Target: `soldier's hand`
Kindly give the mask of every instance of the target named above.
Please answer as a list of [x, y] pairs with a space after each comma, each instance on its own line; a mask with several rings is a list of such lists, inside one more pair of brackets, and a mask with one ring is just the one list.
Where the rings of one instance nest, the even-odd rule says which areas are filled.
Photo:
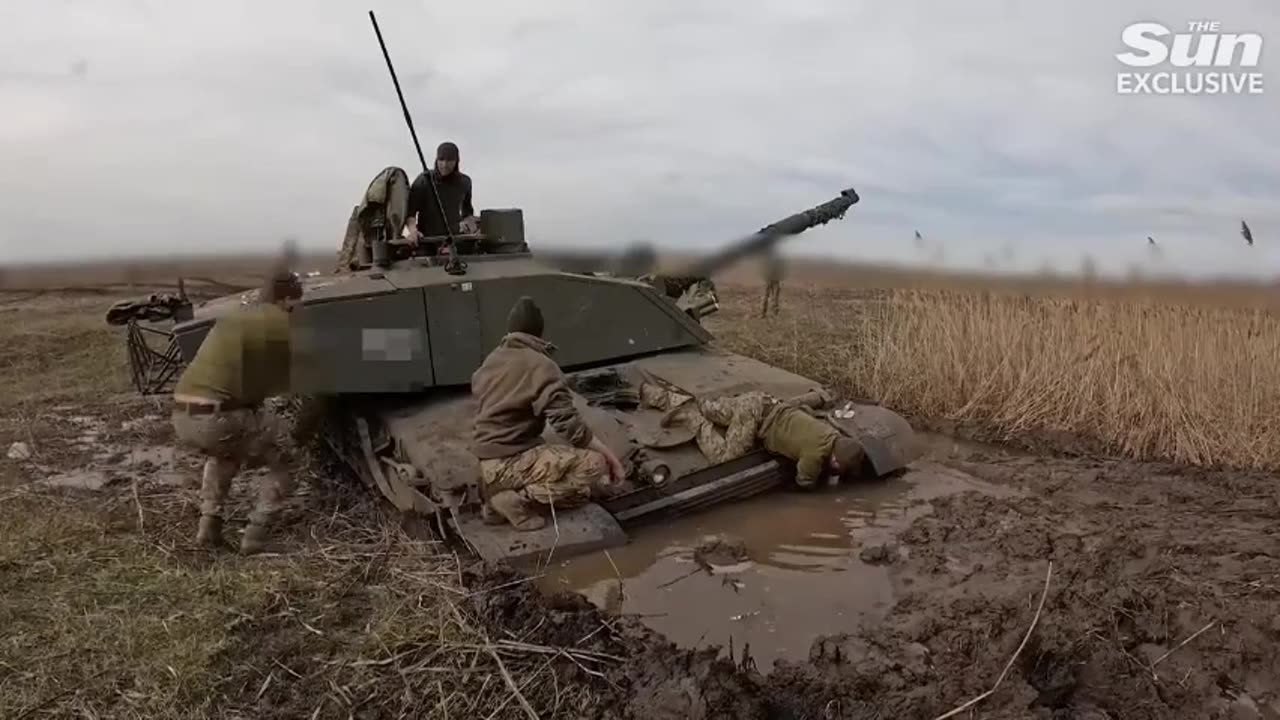
[[463, 234], [473, 234], [479, 232], [478, 222], [475, 218], [471, 217], [462, 220], [460, 223], [460, 229]]
[[603, 454], [607, 464], [611, 480], [616, 484], [624, 481], [626, 476], [625, 470], [621, 462], [614, 452], [607, 450]]

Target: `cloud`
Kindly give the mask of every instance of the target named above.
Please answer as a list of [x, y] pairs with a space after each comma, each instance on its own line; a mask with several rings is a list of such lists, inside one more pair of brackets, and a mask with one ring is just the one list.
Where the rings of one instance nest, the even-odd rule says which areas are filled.
[[[611, 250], [640, 237], [669, 248], [705, 250], [855, 186], [864, 199], [845, 219], [793, 239], [791, 250], [881, 261], [924, 262], [912, 232], [944, 245], [948, 262], [976, 267], [1012, 246], [1016, 266], [1076, 268], [1085, 254], [1117, 272], [1147, 258], [1146, 235], [1160, 240], [1164, 268], [1185, 273], [1280, 273], [1268, 243], [1280, 244], [1278, 86], [1256, 96], [1124, 96], [1114, 91], [1121, 30], [1130, 22], [1155, 19], [1179, 31], [1187, 20], [1220, 19], [1223, 29], [1280, 38], [1280, 9], [1265, 1], [1222, 0], [1208, 19], [1203, 2], [1115, 3], [1083, 7], [988, 0], [960, 5], [924, 2], [862, 4], [829, 0], [747, 5], [608, 0], [493, 0], [447, 4], [383, 0], [372, 3], [427, 154], [443, 138], [458, 141], [481, 207], [524, 207], [529, 234], [537, 243]], [[14, 261], [271, 247], [284, 235], [296, 235], [307, 250], [337, 248], [349, 211], [370, 179], [385, 165], [419, 168], [364, 7], [334, 0], [199, 3], [14, 0], [0, 11], [12, 40], [0, 46], [0, 252]], [[1248, 219], [1258, 243], [1249, 254], [1238, 234], [1239, 219]], [[1280, 68], [1264, 48], [1260, 73], [1280, 84]]]

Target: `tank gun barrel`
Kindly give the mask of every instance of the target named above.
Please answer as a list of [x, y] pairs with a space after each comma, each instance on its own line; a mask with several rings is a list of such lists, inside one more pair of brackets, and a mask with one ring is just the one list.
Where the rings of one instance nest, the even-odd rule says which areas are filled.
[[859, 197], [853, 187], [842, 191], [839, 196], [829, 201], [777, 221], [697, 262], [682, 272], [683, 276], [706, 277], [746, 257], [769, 251], [784, 239], [843, 216], [848, 209], [859, 201]]

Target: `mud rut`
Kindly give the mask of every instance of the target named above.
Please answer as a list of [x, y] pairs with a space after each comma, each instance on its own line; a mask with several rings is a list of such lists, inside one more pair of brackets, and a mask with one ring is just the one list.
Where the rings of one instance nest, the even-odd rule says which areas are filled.
[[[618, 703], [603, 716], [658, 718], [936, 718], [990, 689], [1031, 625], [1051, 561], [1054, 565], [1042, 612], [1026, 645], [994, 694], [955, 717], [1022, 718], [1280, 718], [1280, 550], [1271, 533], [1280, 512], [1280, 495], [1271, 476], [1196, 471], [1169, 466], [1095, 460], [978, 457], [953, 464], [979, 478], [1021, 487], [1024, 496], [1005, 499], [970, 493], [930, 501], [934, 510], [904, 531], [888, 560], [900, 599], [881, 626], [860, 634], [815, 638], [808, 663], [778, 663], [767, 676], [752, 670], [749, 658], [726, 659], [724, 650], [680, 650], [633, 619], [604, 616], [579, 595], [542, 596], [525, 583], [484, 594], [474, 609], [493, 627], [535, 627], [537, 642], [578, 647], [628, 658], [604, 679], [582, 676]], [[496, 587], [517, 577], [511, 570], [473, 569], [466, 580], [476, 588]]]

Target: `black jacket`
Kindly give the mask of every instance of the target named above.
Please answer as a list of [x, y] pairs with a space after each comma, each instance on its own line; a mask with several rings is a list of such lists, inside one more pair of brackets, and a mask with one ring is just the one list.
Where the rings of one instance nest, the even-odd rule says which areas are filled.
[[[468, 175], [457, 170], [442, 179], [434, 168], [431, 173], [435, 181], [446, 216], [449, 231], [455, 234], [459, 232], [460, 219], [476, 215], [472, 203], [472, 180]], [[416, 212], [418, 219], [418, 231], [425, 236], [446, 236], [445, 222], [440, 215], [440, 208], [432, 192], [432, 185], [426, 173], [421, 173], [412, 183], [409, 194], [407, 213], [411, 218]]]

